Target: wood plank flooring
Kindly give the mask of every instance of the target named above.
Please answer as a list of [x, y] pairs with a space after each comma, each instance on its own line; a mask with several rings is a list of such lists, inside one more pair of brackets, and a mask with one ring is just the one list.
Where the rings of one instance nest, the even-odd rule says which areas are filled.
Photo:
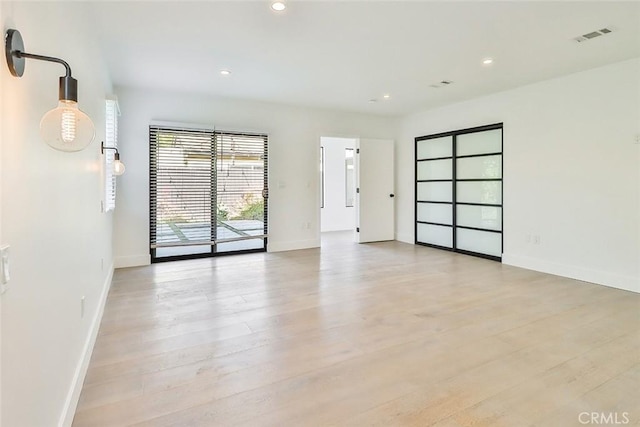
[[629, 425], [640, 425], [640, 295], [596, 285], [506, 266], [495, 262], [397, 242], [356, 245], [336, 233], [321, 248], [281, 253], [263, 253], [168, 263], [116, 271], [99, 334], [74, 420], [74, 426], [407, 426], [465, 427], [474, 426], [580, 426], [580, 412], [628, 413]]

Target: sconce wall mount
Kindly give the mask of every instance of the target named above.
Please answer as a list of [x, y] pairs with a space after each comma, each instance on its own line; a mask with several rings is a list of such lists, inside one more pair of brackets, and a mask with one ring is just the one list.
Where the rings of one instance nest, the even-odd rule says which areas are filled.
[[105, 146], [104, 141], [101, 144], [101, 152], [104, 156], [105, 150], [113, 150], [115, 151], [114, 155], [113, 172], [117, 177], [125, 173], [125, 165], [121, 162], [120, 157], [120, 153], [116, 147], [111, 147]]
[[90, 118], [77, 108], [78, 94], [78, 82], [72, 75], [71, 68], [67, 62], [59, 58], [28, 53], [24, 51], [24, 45], [22, 37], [19, 31], [14, 29], [8, 29], [5, 35], [5, 56], [10, 73], [16, 77], [21, 77], [24, 73], [26, 59], [31, 59], [56, 63], [65, 66], [65, 75], [59, 78], [59, 102], [58, 107], [46, 113], [40, 124], [41, 136], [51, 147], [61, 151], [80, 151], [90, 144], [95, 134], [95, 128]]

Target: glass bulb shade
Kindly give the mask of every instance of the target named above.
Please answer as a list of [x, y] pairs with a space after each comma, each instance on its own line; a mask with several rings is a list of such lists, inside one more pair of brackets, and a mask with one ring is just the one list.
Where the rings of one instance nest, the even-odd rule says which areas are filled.
[[45, 142], [53, 148], [62, 151], [68, 152], [79, 151], [87, 147], [92, 141], [95, 135], [95, 129], [92, 121], [87, 115], [78, 109], [76, 102], [68, 100], [60, 100], [57, 108], [51, 110], [44, 115], [40, 124], [40, 130], [41, 136]]
[[115, 160], [113, 164], [113, 173], [117, 176], [124, 174], [125, 170], [125, 165], [119, 160]]

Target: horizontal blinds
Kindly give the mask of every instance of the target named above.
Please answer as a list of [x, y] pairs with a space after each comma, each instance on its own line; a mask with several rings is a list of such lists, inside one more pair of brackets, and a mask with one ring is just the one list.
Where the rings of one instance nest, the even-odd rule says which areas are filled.
[[[116, 190], [116, 177], [113, 170], [114, 164], [115, 150], [104, 150], [104, 183], [105, 193], [104, 197], [105, 211], [110, 211], [115, 208]], [[118, 132], [118, 114], [117, 101], [113, 100], [106, 100], [105, 121], [105, 146], [117, 148]]]
[[150, 131], [151, 248], [179, 246], [206, 245], [255, 238], [266, 237], [266, 205], [262, 191], [266, 189], [267, 135], [254, 135], [206, 130], [159, 127], [151, 126]]
[[[267, 188], [267, 139], [265, 135], [252, 135], [223, 132], [216, 132], [217, 182], [217, 201], [219, 222], [223, 225], [218, 237], [218, 241], [226, 240], [246, 236], [266, 235], [267, 231], [265, 218], [267, 217], [265, 198], [264, 192]], [[231, 226], [233, 230], [226, 228]]]

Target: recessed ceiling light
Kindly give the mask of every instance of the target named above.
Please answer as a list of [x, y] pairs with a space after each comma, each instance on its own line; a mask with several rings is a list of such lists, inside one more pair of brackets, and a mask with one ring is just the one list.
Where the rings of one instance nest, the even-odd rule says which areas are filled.
[[226, 76], [230, 75], [232, 73], [228, 70], [221, 70], [220, 73], [221, 75]]
[[493, 59], [491, 58], [486, 58], [481, 62], [485, 65], [489, 65], [493, 63]]
[[283, 11], [286, 7], [286, 5], [282, 2], [279, 1], [272, 3], [271, 8], [276, 11]]
[[388, 94], [384, 94], [383, 97], [385, 99], [389, 99], [390, 97], [390, 95]]

